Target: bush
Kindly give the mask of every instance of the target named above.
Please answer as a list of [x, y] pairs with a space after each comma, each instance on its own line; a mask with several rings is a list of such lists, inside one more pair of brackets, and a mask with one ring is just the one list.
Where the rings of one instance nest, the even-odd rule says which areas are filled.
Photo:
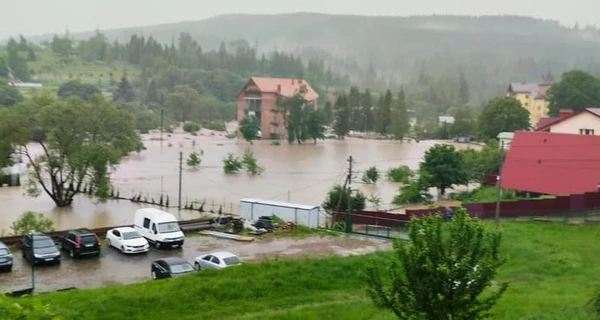
[[226, 138], [230, 139], [234, 139], [237, 138], [237, 133], [233, 132], [232, 133], [228, 133], [226, 136]]
[[388, 178], [392, 181], [397, 183], [401, 183], [405, 184], [410, 182], [410, 179], [414, 176], [414, 172], [407, 166], [400, 166], [398, 167], [389, 169], [387, 173]]
[[189, 167], [196, 168], [200, 165], [201, 161], [200, 157], [199, 157], [198, 153], [194, 152], [192, 152], [189, 156], [187, 160], [187, 164]]
[[183, 127], [183, 129], [184, 131], [192, 134], [198, 132], [201, 128], [199, 124], [194, 122], [186, 122]]
[[225, 132], [226, 130], [226, 126], [224, 122], [219, 121], [215, 121], [207, 122], [206, 121], [202, 123], [202, 126], [206, 129], [222, 132]]
[[362, 180], [364, 183], [371, 184], [375, 183], [379, 180], [380, 174], [378, 170], [375, 166], [373, 166], [369, 168], [363, 173]]
[[340, 185], [335, 185], [328, 193], [326, 199], [322, 205], [323, 209], [330, 212], [339, 209], [339, 211], [345, 211], [348, 209], [348, 205], [349, 201], [351, 210], [364, 210], [366, 203], [366, 198], [363, 193], [359, 190], [351, 190]]
[[50, 232], [54, 231], [53, 222], [42, 214], [31, 211], [27, 211], [20, 216], [18, 220], [14, 221], [11, 227], [13, 234], [17, 236], [22, 235], [28, 234], [32, 232]]
[[246, 149], [246, 150], [243, 156], [242, 161], [243, 164], [246, 169], [246, 171], [252, 175], [256, 175], [261, 173], [263, 169], [258, 163], [258, 162], [253, 153], [250, 149]]
[[431, 204], [432, 196], [429, 192], [426, 185], [422, 179], [413, 179], [401, 187], [398, 195], [394, 196], [392, 203], [396, 205], [415, 204]]
[[231, 153], [229, 153], [227, 157], [222, 160], [223, 162], [223, 168], [225, 173], [228, 174], [236, 173], [237, 172], [243, 168], [243, 164], [241, 160], [237, 157], [236, 157]]

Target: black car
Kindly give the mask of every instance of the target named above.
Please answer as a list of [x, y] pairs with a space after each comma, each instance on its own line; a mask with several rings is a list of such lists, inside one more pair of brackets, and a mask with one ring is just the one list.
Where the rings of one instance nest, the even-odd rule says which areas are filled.
[[195, 271], [194, 267], [186, 260], [182, 258], [174, 257], [170, 257], [156, 260], [152, 263], [151, 270], [151, 275], [154, 280], [158, 279], [175, 277], [191, 273]]
[[51, 237], [43, 233], [33, 233], [25, 236], [22, 243], [22, 250], [23, 258], [27, 259], [30, 263], [39, 264], [47, 263], [60, 264], [61, 260], [61, 254]]
[[95, 233], [87, 229], [79, 229], [65, 232], [60, 238], [59, 241], [61, 249], [67, 251], [72, 258], [88, 255], [100, 256], [101, 247], [101, 240]]
[[13, 256], [8, 246], [2, 242], [0, 242], [0, 270], [7, 271], [12, 271], [13, 261]]

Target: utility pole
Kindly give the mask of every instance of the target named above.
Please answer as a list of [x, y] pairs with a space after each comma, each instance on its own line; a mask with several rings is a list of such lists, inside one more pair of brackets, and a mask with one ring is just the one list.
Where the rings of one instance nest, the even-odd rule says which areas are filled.
[[[352, 173], [353, 157], [349, 156], [348, 160], [347, 160], [349, 163], [347, 179], [348, 187], [348, 191], [347, 206], [345, 224], [345, 229], [346, 233], [351, 233], [352, 231], [351, 207], [352, 201], [352, 191], [351, 187], [352, 177]], [[345, 189], [344, 192], [346, 191]]]
[[164, 121], [163, 123], [164, 115], [164, 110], [165, 109], [161, 108], [160, 129], [160, 141], [161, 147], [163, 144], [163, 135], [164, 127], [163, 128]]
[[499, 171], [497, 179], [497, 189], [496, 210], [495, 215], [496, 225], [496, 229], [499, 229], [500, 223], [500, 207], [502, 195], [502, 176], [504, 161], [504, 150], [502, 150], [502, 154], [501, 158]]
[[179, 152], [179, 182], [178, 201], [178, 209], [181, 210], [182, 188], [182, 168], [183, 168], [182, 164], [183, 156], [183, 152]]

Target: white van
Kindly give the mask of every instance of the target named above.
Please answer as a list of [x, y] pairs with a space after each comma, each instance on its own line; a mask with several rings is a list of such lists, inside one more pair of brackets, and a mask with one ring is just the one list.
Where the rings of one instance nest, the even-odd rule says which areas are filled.
[[162, 247], [181, 247], [184, 242], [184, 235], [180, 227], [177, 219], [171, 214], [161, 210], [153, 208], [143, 208], [136, 211], [134, 219], [134, 228], [145, 238], [158, 249]]

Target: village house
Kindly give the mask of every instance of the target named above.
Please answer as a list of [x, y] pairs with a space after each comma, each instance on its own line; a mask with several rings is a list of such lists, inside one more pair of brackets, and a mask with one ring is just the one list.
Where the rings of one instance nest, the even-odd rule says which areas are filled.
[[497, 138], [499, 142], [499, 147], [504, 150], [506, 150], [510, 148], [510, 145], [514, 137], [514, 132], [502, 132], [498, 134]]
[[534, 128], [541, 118], [548, 116], [549, 109], [548, 108], [549, 104], [546, 100], [546, 92], [552, 84], [548, 82], [538, 83], [526, 83], [523, 82], [519, 83], [511, 83], [508, 88], [506, 95], [514, 98], [519, 101], [524, 108], [529, 111], [530, 117], [530, 126]]
[[588, 108], [575, 113], [573, 110], [565, 109], [560, 110], [558, 117], [548, 117], [540, 119], [535, 131], [546, 132], [571, 134], [594, 135], [600, 135], [600, 108]]
[[253, 115], [257, 117], [260, 123], [261, 132], [260, 133], [261, 138], [283, 138], [287, 136], [287, 130], [285, 129], [283, 115], [277, 111], [277, 101], [278, 97], [292, 97], [303, 88], [307, 91], [304, 96], [307, 105], [318, 109], [318, 95], [308, 82], [301, 79], [289, 79], [273, 78], [251, 77], [237, 96], [237, 120], [239, 122], [249, 115]]
[[543, 194], [563, 196], [598, 192], [600, 180], [600, 136], [543, 132], [516, 131], [502, 169], [502, 187], [506, 189]]

